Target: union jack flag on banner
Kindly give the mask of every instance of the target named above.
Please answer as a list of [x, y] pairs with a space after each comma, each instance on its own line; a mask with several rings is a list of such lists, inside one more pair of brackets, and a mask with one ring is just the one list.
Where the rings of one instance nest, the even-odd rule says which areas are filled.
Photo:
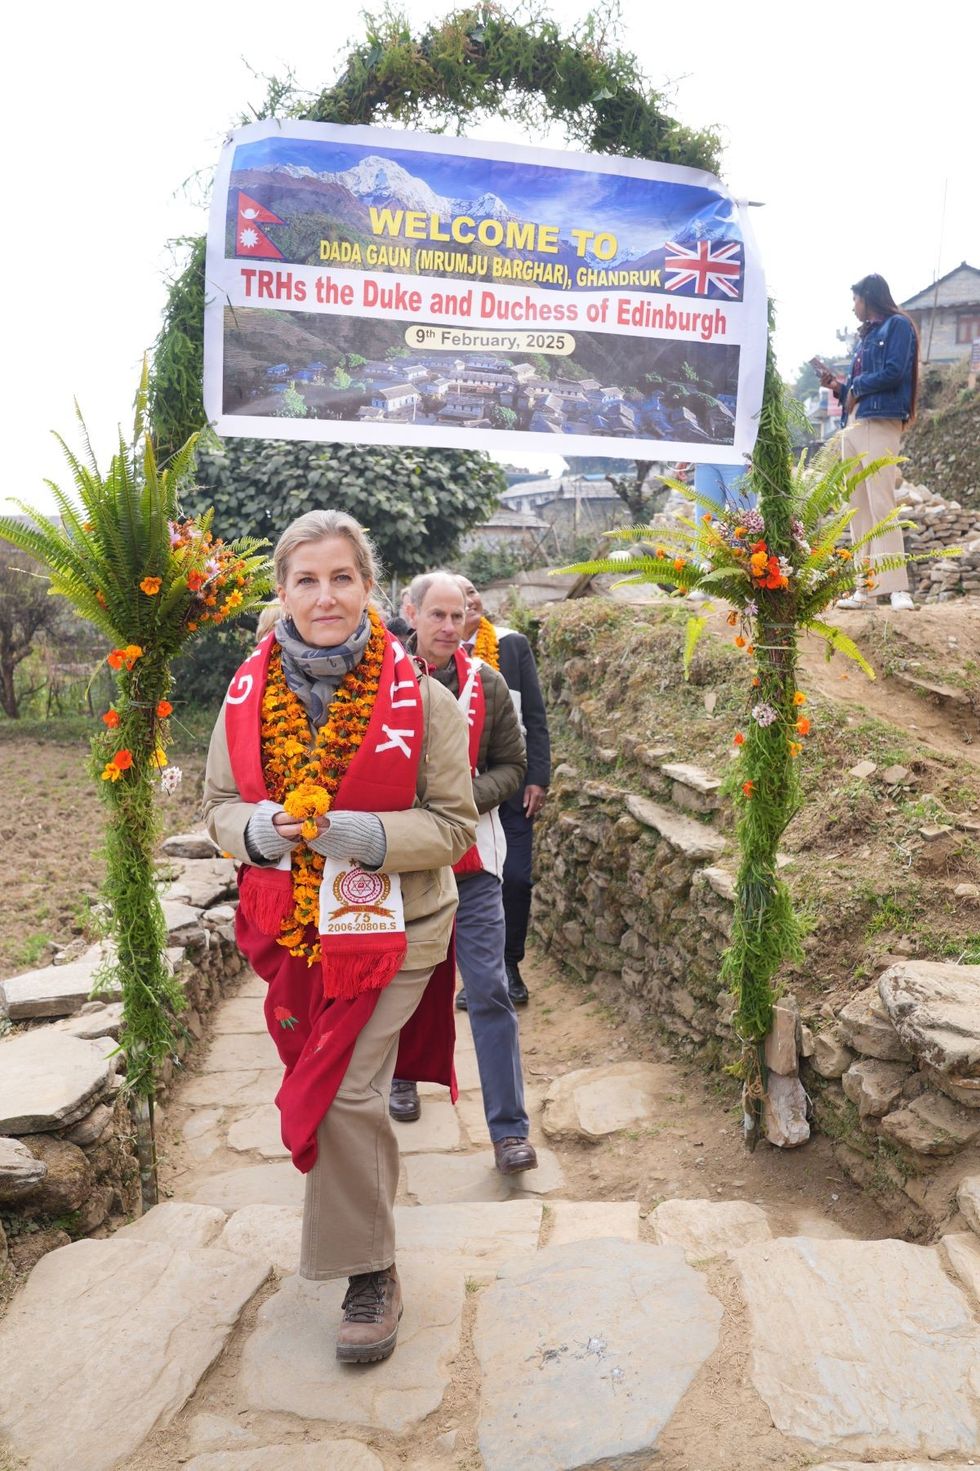
[[718, 295], [738, 300], [740, 296], [742, 265], [742, 245], [738, 242], [719, 243], [716, 247], [706, 238], [684, 245], [671, 241], [665, 242], [665, 256], [666, 290], [703, 296]]

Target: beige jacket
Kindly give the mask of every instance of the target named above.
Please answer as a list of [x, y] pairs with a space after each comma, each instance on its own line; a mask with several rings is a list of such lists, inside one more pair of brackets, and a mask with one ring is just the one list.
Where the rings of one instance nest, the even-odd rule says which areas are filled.
[[[420, 678], [425, 733], [417, 777], [415, 805], [408, 810], [376, 813], [384, 828], [387, 842], [384, 871], [401, 875], [408, 948], [403, 967], [418, 970], [440, 964], [447, 952], [458, 895], [451, 867], [475, 842], [477, 815], [468, 758], [468, 736], [465, 718], [450, 694], [431, 679]], [[208, 831], [219, 847], [241, 863], [251, 863], [243, 834], [255, 806], [242, 800], [233, 778], [225, 731], [225, 712], [223, 706], [212, 735], [206, 770], [203, 808]]]

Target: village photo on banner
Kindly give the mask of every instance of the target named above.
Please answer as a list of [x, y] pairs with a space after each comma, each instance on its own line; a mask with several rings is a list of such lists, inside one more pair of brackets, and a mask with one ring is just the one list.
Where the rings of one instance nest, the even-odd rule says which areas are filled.
[[754, 446], [761, 404], [766, 346], [766, 294], [762, 269], [747, 218], [748, 209], [707, 172], [639, 160], [332, 124], [264, 120], [231, 133], [220, 159], [210, 223], [206, 264], [205, 409], [219, 435], [485, 449], [507, 458], [531, 451], [741, 464]]

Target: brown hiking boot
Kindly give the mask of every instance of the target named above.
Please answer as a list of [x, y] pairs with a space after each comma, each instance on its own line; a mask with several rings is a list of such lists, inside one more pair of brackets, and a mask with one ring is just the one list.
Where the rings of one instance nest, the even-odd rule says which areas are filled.
[[535, 1150], [527, 1138], [510, 1137], [494, 1142], [494, 1151], [496, 1168], [503, 1176], [537, 1168], [538, 1163]]
[[390, 1356], [396, 1345], [399, 1321], [403, 1310], [401, 1292], [395, 1267], [386, 1270], [357, 1275], [349, 1278], [349, 1286], [343, 1302], [344, 1318], [338, 1331], [336, 1352], [338, 1360], [351, 1363], [369, 1363], [383, 1360]]

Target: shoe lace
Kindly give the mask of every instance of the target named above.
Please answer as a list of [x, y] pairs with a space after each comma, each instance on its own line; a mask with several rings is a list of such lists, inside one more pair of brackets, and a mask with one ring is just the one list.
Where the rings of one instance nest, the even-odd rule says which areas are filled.
[[384, 1314], [387, 1284], [389, 1280], [388, 1272], [379, 1272], [359, 1275], [349, 1279], [349, 1286], [342, 1303], [345, 1321], [361, 1323], [375, 1323], [381, 1321]]

